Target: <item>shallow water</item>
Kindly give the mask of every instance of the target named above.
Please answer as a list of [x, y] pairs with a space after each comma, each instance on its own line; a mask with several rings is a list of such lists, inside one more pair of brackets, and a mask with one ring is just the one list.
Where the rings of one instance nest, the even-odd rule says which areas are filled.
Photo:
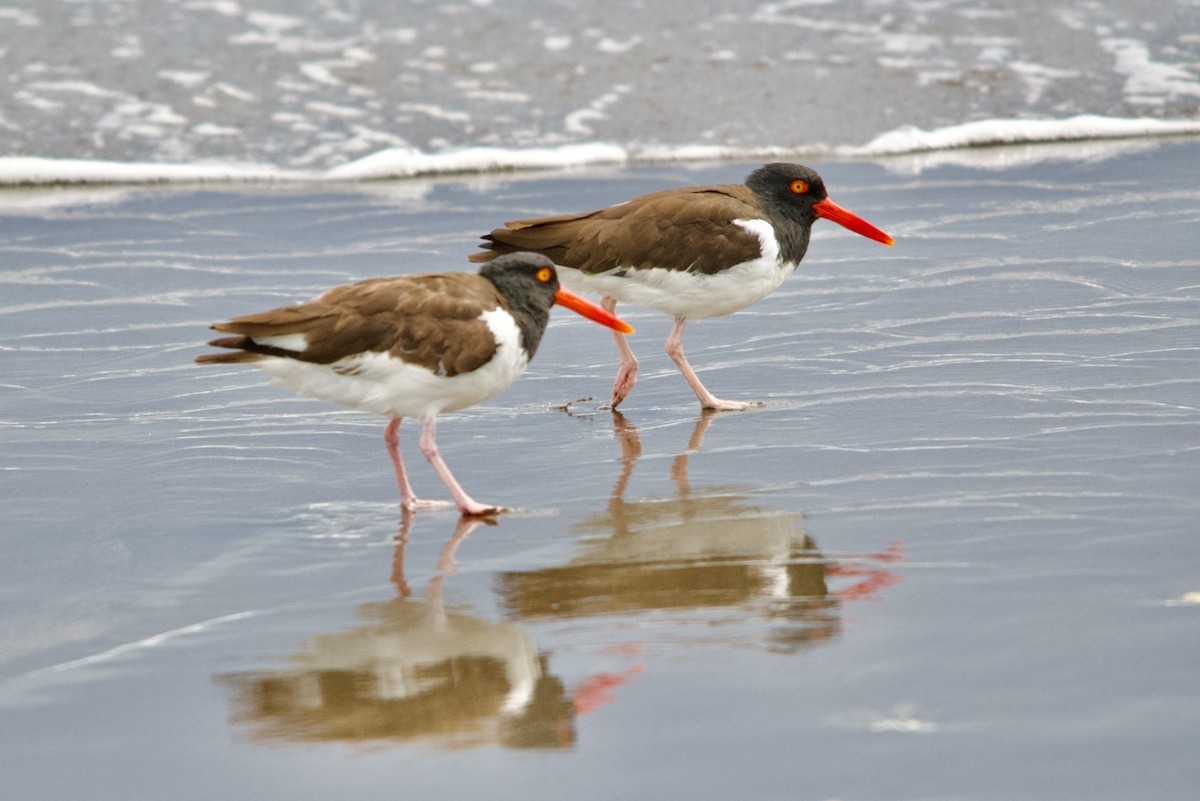
[[[13, 799], [87, 798], [564, 797], [1111, 799], [1187, 798], [1197, 786], [1200, 695], [1196, 688], [1198, 464], [1198, 146], [1193, 140], [1095, 152], [1080, 146], [1046, 159], [1001, 149], [987, 167], [905, 162], [818, 164], [835, 199], [896, 236], [892, 250], [822, 223], [802, 268], [773, 296], [741, 314], [690, 325], [684, 344], [708, 385], [723, 397], [764, 399], [764, 410], [704, 416], [660, 347], [670, 321], [647, 310], [625, 309], [643, 365], [642, 381], [617, 417], [599, 407], [616, 364], [608, 333], [566, 313], [557, 315], [528, 374], [492, 403], [442, 418], [438, 443], [473, 496], [518, 507], [492, 525], [463, 526], [452, 513], [400, 518], [378, 420], [277, 391], [256, 371], [193, 366], [211, 321], [311, 296], [332, 284], [377, 274], [463, 268], [476, 237], [503, 219], [600, 205], [668, 184], [741, 180], [752, 164], [649, 167], [321, 187], [7, 192], [0, 196], [0, 542], [0, 772]], [[417, 491], [439, 496], [441, 485], [409, 447]]]

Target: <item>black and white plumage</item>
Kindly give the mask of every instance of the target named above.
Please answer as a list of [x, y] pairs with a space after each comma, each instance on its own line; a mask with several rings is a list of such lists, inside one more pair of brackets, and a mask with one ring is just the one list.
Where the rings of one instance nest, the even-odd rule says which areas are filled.
[[[595, 211], [513, 221], [484, 235], [483, 251], [470, 255], [470, 261], [483, 262], [514, 251], [542, 252], [558, 265], [563, 282], [577, 289], [600, 293], [603, 306], [612, 312], [619, 302], [652, 307], [676, 318], [665, 347], [705, 409], [740, 409], [757, 404], [718, 399], [705, 388], [685, 358], [681, 337], [687, 320], [727, 315], [753, 304], [773, 292], [798, 265], [807, 251], [813, 222], [826, 218], [862, 235], [890, 246], [892, 237], [829, 199], [822, 179], [814, 170], [798, 164], [774, 163], [755, 170], [744, 183], [676, 188], [644, 195]], [[613, 386], [612, 407], [617, 407], [635, 385], [638, 363], [623, 335], [615, 335], [622, 360]]]
[[478, 273], [438, 273], [371, 279], [332, 289], [313, 301], [240, 317], [213, 326], [214, 330], [231, 335], [208, 343], [231, 352], [201, 355], [197, 363], [252, 364], [270, 375], [276, 383], [302, 394], [388, 417], [385, 440], [392, 459], [404, 508], [413, 509], [438, 504], [415, 497], [399, 451], [398, 428], [404, 416], [422, 420], [421, 450], [442, 479], [462, 514], [477, 515], [498, 511], [499, 507], [475, 501], [461, 488], [440, 456], [435, 443], [435, 421], [438, 414], [466, 408], [499, 394], [523, 373], [541, 341], [552, 305], [560, 304], [615, 330], [629, 333], [632, 329], [610, 313], [561, 287], [552, 261], [538, 254], [514, 253], [485, 265]]

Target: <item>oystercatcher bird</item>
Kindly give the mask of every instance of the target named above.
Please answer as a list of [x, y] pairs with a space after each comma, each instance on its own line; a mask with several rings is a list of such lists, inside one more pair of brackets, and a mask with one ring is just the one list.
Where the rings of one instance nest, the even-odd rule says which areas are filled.
[[609, 312], [561, 287], [552, 261], [538, 254], [519, 253], [497, 258], [477, 273], [439, 273], [371, 279], [332, 289], [311, 302], [249, 315], [211, 326], [214, 330], [234, 335], [208, 343], [235, 352], [200, 355], [197, 363], [252, 364], [272, 376], [275, 382], [299, 393], [392, 418], [385, 429], [385, 440], [398, 481], [402, 507], [412, 510], [446, 503], [417, 499], [409, 482], [399, 450], [398, 427], [405, 416], [422, 420], [420, 449], [445, 484], [463, 515], [484, 515], [501, 508], [474, 500], [461, 488], [440, 456], [435, 441], [435, 420], [439, 413], [462, 409], [499, 394], [523, 372], [536, 351], [549, 319], [549, 309], [556, 303], [615, 330], [630, 334], [633, 329]]
[[[703, 408], [721, 410], [742, 409], [762, 403], [721, 400], [706, 389], [688, 362], [681, 343], [687, 320], [727, 315], [752, 304], [774, 291], [805, 256], [813, 223], [819, 218], [831, 220], [857, 233], [890, 246], [892, 237], [829, 199], [823, 181], [814, 170], [798, 164], [772, 163], [755, 170], [742, 185], [713, 185], [670, 189], [645, 195], [595, 211], [513, 221], [483, 237], [482, 251], [468, 257], [472, 262], [485, 262], [515, 250], [543, 253], [558, 264], [563, 281], [576, 288], [600, 293], [602, 306], [612, 312], [618, 301], [651, 307], [675, 316], [675, 322], [666, 341], [666, 350], [696, 394]], [[612, 391], [612, 408], [616, 408], [635, 385], [638, 363], [623, 334], [615, 334], [621, 361]]]

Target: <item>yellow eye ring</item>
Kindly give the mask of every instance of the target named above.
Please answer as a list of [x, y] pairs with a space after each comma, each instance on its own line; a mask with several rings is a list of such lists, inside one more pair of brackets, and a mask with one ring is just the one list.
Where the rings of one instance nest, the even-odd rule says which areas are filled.
[[809, 191], [809, 186], [807, 182], [801, 179], [794, 179], [790, 185], [790, 190], [795, 194], [803, 194]]
[[548, 267], [541, 267], [535, 275], [536, 280], [542, 283], [547, 283], [551, 281], [554, 275], [554, 273], [552, 269]]

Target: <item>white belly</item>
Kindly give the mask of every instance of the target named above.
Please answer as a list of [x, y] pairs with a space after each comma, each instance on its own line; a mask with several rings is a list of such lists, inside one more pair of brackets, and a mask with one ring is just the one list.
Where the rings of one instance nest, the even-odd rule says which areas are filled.
[[513, 319], [506, 312], [492, 311], [481, 315], [493, 333], [499, 346], [493, 359], [474, 371], [449, 377], [377, 352], [370, 352], [340, 360], [331, 365], [315, 364], [282, 357], [268, 357], [255, 364], [274, 378], [275, 383], [301, 394], [388, 417], [412, 417], [428, 419], [442, 412], [453, 411], [479, 403], [500, 393], [521, 375], [528, 365], [528, 357], [520, 345], [520, 333]]
[[693, 319], [727, 315], [753, 304], [773, 292], [796, 267], [794, 263], [780, 263], [778, 246], [771, 225], [763, 220], [735, 220], [736, 224], [758, 237], [762, 245], [760, 258], [744, 262], [714, 275], [660, 268], [629, 270], [623, 275], [616, 274], [619, 270], [598, 274], [585, 274], [570, 267], [559, 267], [559, 276], [564, 283], [575, 289], [594, 292], [616, 299], [620, 302], [653, 308], [675, 316]]

